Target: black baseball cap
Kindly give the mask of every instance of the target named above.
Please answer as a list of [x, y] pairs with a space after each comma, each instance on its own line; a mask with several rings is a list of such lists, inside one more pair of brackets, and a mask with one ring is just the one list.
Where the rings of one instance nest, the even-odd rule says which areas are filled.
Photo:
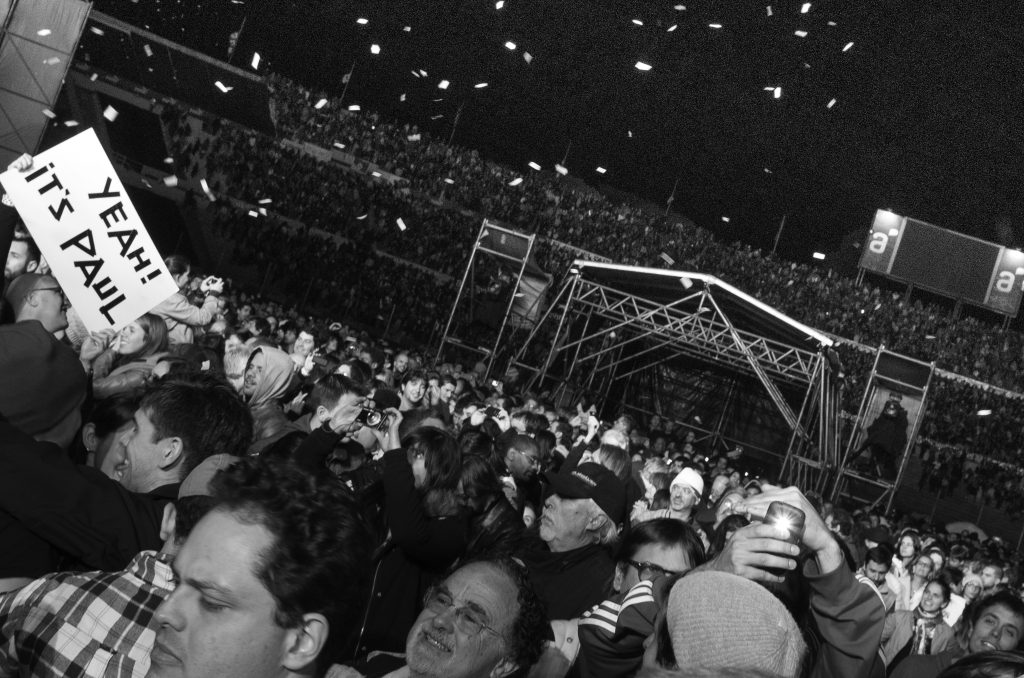
[[625, 486], [610, 470], [597, 463], [583, 463], [568, 473], [547, 472], [545, 475], [554, 493], [565, 499], [591, 499], [618, 525], [625, 521], [626, 507]]

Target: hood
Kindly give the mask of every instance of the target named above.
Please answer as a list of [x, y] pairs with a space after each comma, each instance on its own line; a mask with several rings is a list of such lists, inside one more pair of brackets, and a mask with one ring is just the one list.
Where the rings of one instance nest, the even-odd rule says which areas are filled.
[[288, 390], [293, 374], [294, 364], [288, 354], [277, 348], [262, 346], [253, 351], [246, 364], [247, 369], [257, 355], [262, 354], [265, 358], [266, 363], [262, 374], [258, 381], [255, 389], [248, 401], [250, 409], [258, 407], [268, 402], [282, 398]]

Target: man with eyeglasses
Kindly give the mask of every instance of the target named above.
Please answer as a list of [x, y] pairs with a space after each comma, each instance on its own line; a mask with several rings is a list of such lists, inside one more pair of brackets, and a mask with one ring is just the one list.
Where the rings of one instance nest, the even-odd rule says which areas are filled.
[[424, 600], [424, 607], [408, 635], [403, 667], [403, 658], [381, 654], [358, 668], [358, 673], [340, 666], [333, 667], [327, 677], [361, 675], [370, 678], [503, 678], [532, 666], [540, 656], [544, 639], [549, 632], [548, 623], [543, 606], [533, 591], [522, 567], [510, 559], [472, 561], [451, 573], [444, 581], [428, 590]]
[[578, 621], [579, 653], [573, 670], [582, 678], [615, 678], [634, 674], [642, 664], [644, 640], [653, 632], [655, 619], [669, 587], [680, 576], [705, 562], [705, 550], [699, 536], [694, 529], [676, 519], [660, 518], [636, 525], [625, 538], [619, 549], [613, 585], [618, 594], [587, 611]]

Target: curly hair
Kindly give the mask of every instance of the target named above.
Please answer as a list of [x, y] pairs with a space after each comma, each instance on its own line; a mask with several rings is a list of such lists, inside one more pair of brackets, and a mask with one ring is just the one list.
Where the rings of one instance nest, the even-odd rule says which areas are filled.
[[545, 640], [550, 631], [548, 619], [545, 606], [534, 590], [525, 567], [515, 560], [507, 557], [471, 560], [457, 566], [451, 572], [473, 564], [482, 564], [495, 568], [511, 580], [517, 591], [517, 607], [516, 614], [512, 622], [509, 636], [504, 639], [508, 658], [512, 660], [518, 668], [510, 677], [515, 678], [526, 675], [532, 665], [537, 662], [543, 651]]
[[300, 624], [305, 613], [323, 614], [330, 626], [326, 649], [317, 660], [321, 668], [345, 650], [354, 637], [366, 595], [372, 546], [370, 532], [351, 493], [325, 474], [313, 475], [289, 460], [246, 458], [217, 474], [209, 485], [217, 504], [214, 511], [229, 511], [241, 521], [262, 526], [272, 535], [273, 541], [255, 565], [256, 575], [276, 601], [275, 622], [283, 628], [293, 628]]
[[181, 480], [207, 457], [220, 452], [244, 457], [253, 437], [253, 423], [251, 414], [232, 387], [218, 376], [202, 372], [184, 374], [163, 379], [150, 388], [142, 398], [139, 408], [144, 411], [152, 422], [156, 438], [177, 437], [182, 440], [182, 462], [180, 476]]

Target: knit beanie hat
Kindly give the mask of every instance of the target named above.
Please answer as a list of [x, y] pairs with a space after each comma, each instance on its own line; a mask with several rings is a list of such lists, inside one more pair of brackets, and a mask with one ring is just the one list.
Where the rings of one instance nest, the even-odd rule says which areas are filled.
[[80, 421], [80, 409], [86, 397], [86, 375], [75, 352], [55, 338], [37, 321], [32, 320], [0, 326], [0, 410], [11, 423], [39, 440], [50, 440], [63, 445], [71, 439]]
[[691, 487], [699, 497], [703, 495], [704, 485], [703, 477], [694, 468], [687, 467], [682, 469], [672, 481], [670, 486], [683, 485]]
[[806, 647], [800, 630], [785, 606], [763, 586], [736, 575], [717, 572], [699, 572], [683, 577], [674, 585], [669, 596], [666, 618], [677, 664], [682, 668], [729, 669], [740, 671], [757, 671], [785, 678], [795, 678], [801, 674]]

